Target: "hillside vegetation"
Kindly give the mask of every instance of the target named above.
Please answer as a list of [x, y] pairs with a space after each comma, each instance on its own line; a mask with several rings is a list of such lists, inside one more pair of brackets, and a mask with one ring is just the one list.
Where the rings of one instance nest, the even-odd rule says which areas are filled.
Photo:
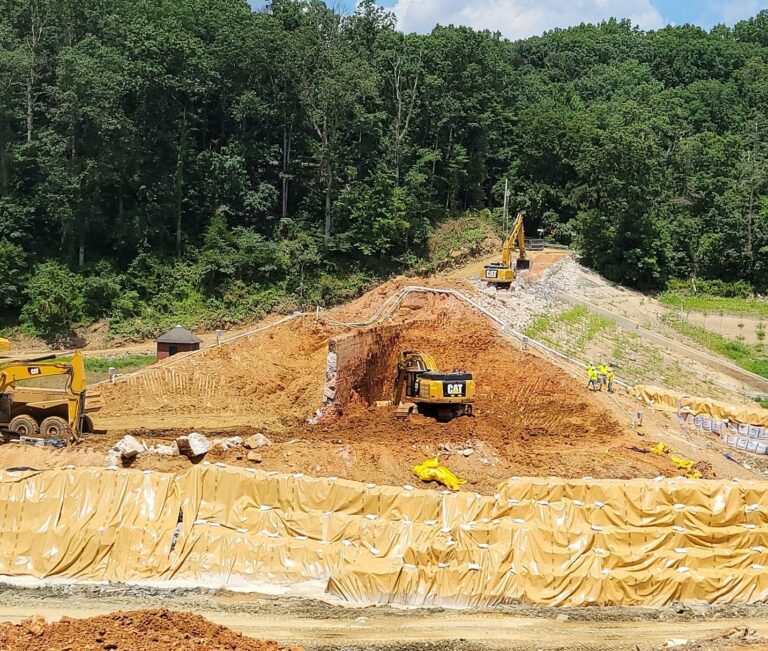
[[81, 324], [107, 318], [113, 333], [139, 338], [173, 324], [226, 325], [270, 311], [344, 300], [385, 275], [425, 265], [434, 226], [450, 216], [500, 206], [505, 179], [510, 181], [512, 210], [527, 209], [527, 228], [580, 248], [585, 262], [612, 280], [643, 289], [659, 289], [675, 278], [741, 280], [752, 291], [768, 288], [768, 11], [728, 28], [670, 27], [648, 34], [620, 20], [581, 26], [515, 42], [462, 27], [438, 27], [428, 35], [403, 35], [391, 15], [369, 0], [344, 17], [319, 0], [274, 0], [257, 13], [241, 0], [3, 0], [0, 15], [0, 259], [4, 260], [0, 297], [4, 319], [51, 338]]

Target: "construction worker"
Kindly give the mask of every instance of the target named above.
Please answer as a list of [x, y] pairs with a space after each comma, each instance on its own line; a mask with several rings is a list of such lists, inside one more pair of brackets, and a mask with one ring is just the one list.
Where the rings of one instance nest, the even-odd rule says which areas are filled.
[[587, 368], [588, 382], [587, 388], [593, 391], [598, 390], [598, 372], [593, 363], [590, 363]]
[[601, 363], [598, 368], [598, 374], [599, 378], [598, 383], [598, 390], [602, 390], [603, 385], [607, 385], [608, 367], [605, 363]]
[[615, 378], [613, 367], [610, 365], [608, 365], [607, 374], [607, 384], [608, 392], [611, 393], [613, 392], [613, 385]]

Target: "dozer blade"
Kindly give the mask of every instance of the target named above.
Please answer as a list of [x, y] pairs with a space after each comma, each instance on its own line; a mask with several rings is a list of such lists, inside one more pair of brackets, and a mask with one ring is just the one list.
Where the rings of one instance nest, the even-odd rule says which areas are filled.
[[531, 261], [529, 260], [522, 260], [518, 259], [516, 262], [516, 271], [526, 271], [530, 269], [531, 265]]
[[412, 403], [401, 403], [397, 408], [395, 415], [396, 419], [408, 419], [412, 413], [416, 412], [417, 408], [416, 404]]

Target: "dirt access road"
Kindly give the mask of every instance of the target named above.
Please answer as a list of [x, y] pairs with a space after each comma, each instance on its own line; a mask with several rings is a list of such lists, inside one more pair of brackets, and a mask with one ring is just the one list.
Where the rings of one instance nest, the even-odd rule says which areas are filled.
[[[646, 651], [663, 646], [670, 639], [697, 639], [714, 636], [729, 628], [749, 626], [762, 637], [768, 636], [768, 620], [762, 607], [727, 611], [709, 610], [719, 617], [694, 620], [690, 611], [680, 615], [669, 609], [586, 609], [561, 610], [520, 607], [484, 611], [406, 610], [385, 607], [367, 608], [347, 608], [301, 599], [280, 600], [230, 595], [158, 591], [124, 588], [123, 593], [101, 594], [99, 588], [44, 589], [37, 591], [6, 587], [0, 594], [0, 622], [19, 623], [34, 613], [54, 622], [61, 617], [84, 618], [111, 612], [158, 607], [189, 611], [254, 638], [276, 640], [280, 643], [302, 645], [309, 651], [381, 649], [409, 651], [424, 649], [594, 650], [637, 650]], [[768, 647], [750, 645], [751, 650]], [[725, 615], [737, 617], [721, 619]]]

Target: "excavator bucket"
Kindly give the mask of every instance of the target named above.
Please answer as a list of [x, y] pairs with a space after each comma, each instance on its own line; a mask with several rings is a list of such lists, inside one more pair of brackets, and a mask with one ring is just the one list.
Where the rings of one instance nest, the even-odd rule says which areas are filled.
[[396, 418], [404, 420], [408, 419], [411, 415], [417, 411], [417, 407], [415, 403], [409, 402], [407, 403], [401, 403], [397, 408], [395, 415]]
[[516, 264], [516, 271], [528, 271], [532, 265], [530, 260], [517, 259]]

